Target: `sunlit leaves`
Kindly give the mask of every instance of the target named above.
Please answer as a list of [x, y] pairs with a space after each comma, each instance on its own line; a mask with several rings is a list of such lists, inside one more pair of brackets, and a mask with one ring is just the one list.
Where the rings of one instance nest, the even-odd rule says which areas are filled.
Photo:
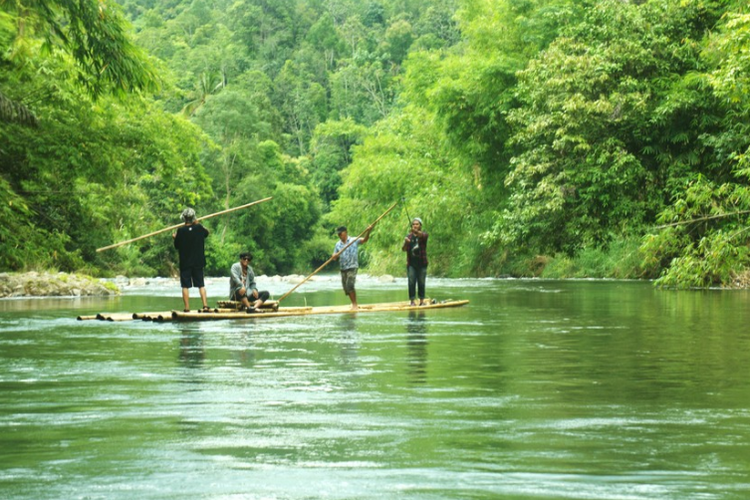
[[715, 65], [715, 70], [711, 73], [709, 78], [717, 93], [732, 105], [742, 104], [746, 105], [750, 99], [750, 39], [750, 14], [728, 13], [721, 30], [719, 30], [712, 36], [704, 54], [707, 60]]

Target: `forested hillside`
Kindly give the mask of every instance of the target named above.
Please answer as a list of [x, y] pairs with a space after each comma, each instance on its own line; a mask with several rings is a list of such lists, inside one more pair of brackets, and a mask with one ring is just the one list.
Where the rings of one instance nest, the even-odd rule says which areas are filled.
[[403, 274], [404, 258], [399, 248], [410, 217], [421, 216], [430, 235], [430, 274], [452, 276], [578, 276], [659, 278], [659, 284], [682, 287], [728, 284], [748, 267], [750, 194], [748, 190], [750, 19], [745, 2], [709, 1], [435, 0], [241, 0], [235, 1], [123, 0], [119, 6], [94, 0], [54, 0], [43, 4], [4, 3], [0, 12], [0, 239], [0, 271], [48, 268], [97, 274], [165, 275], [173, 273], [176, 257], [168, 233], [101, 253], [95, 249], [175, 224], [184, 206], [193, 206], [201, 216], [273, 195], [271, 202], [209, 220], [208, 275], [224, 275], [240, 250], [251, 250], [259, 273], [310, 272], [331, 254], [337, 225], [346, 224], [356, 235], [395, 201], [401, 204], [377, 226], [361, 257], [370, 272]]

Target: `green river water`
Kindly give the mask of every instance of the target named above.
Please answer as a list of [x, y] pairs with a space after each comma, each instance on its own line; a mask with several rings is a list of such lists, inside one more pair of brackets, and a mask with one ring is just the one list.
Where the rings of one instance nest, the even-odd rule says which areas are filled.
[[[466, 307], [440, 310], [191, 323], [77, 321], [76, 316], [105, 311], [155, 311], [182, 308], [178, 288], [158, 286], [131, 290], [116, 298], [13, 299], [0, 301], [0, 499], [21, 499], [747, 499], [750, 492], [750, 291], [661, 291], [644, 282], [598, 281], [444, 280], [428, 278], [429, 296], [471, 300]], [[283, 305], [327, 305], [347, 303], [334, 279], [309, 283], [288, 298]], [[361, 303], [405, 300], [406, 283], [362, 279], [358, 286]], [[211, 300], [222, 299], [228, 285], [222, 280], [208, 288]], [[277, 297], [290, 288], [282, 283], [265, 286]]]

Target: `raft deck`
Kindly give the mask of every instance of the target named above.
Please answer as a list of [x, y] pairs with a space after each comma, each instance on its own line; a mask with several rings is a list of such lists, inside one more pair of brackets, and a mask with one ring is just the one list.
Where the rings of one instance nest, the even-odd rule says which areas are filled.
[[[350, 314], [376, 312], [385, 312], [426, 310], [457, 307], [468, 304], [469, 300], [456, 300], [451, 299], [441, 301], [431, 300], [421, 306], [411, 306], [408, 301], [371, 304], [360, 304], [358, 310], [352, 310], [350, 305], [308, 307], [279, 307], [272, 304], [252, 313], [240, 311], [233, 307], [224, 307], [214, 308], [209, 311], [192, 311], [188, 312], [178, 311], [167, 311], [144, 313], [101, 313], [94, 316], [79, 316], [78, 320], [88, 320], [93, 319], [111, 321], [127, 321], [138, 320], [162, 322], [171, 321], [203, 321], [222, 320], [265, 319], [298, 316], [328, 314]], [[227, 306], [226, 302], [219, 305]]]

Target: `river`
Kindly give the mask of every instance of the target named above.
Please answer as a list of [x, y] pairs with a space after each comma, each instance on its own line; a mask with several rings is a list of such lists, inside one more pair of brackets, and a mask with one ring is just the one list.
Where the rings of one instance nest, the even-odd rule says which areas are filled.
[[[750, 495], [750, 291], [662, 291], [643, 281], [452, 280], [427, 278], [430, 297], [469, 300], [468, 306], [440, 310], [187, 323], [77, 321], [75, 317], [105, 311], [156, 311], [182, 308], [178, 288], [159, 286], [133, 288], [116, 298], [13, 299], [0, 301], [0, 497], [7, 499], [186, 499], [747, 499]], [[347, 303], [335, 279], [304, 284], [283, 305], [327, 305]], [[360, 303], [405, 300], [405, 280], [385, 283], [363, 277], [358, 286]], [[210, 300], [223, 299], [228, 285], [220, 280], [209, 286]], [[267, 288], [278, 298], [290, 287], [277, 281]]]

